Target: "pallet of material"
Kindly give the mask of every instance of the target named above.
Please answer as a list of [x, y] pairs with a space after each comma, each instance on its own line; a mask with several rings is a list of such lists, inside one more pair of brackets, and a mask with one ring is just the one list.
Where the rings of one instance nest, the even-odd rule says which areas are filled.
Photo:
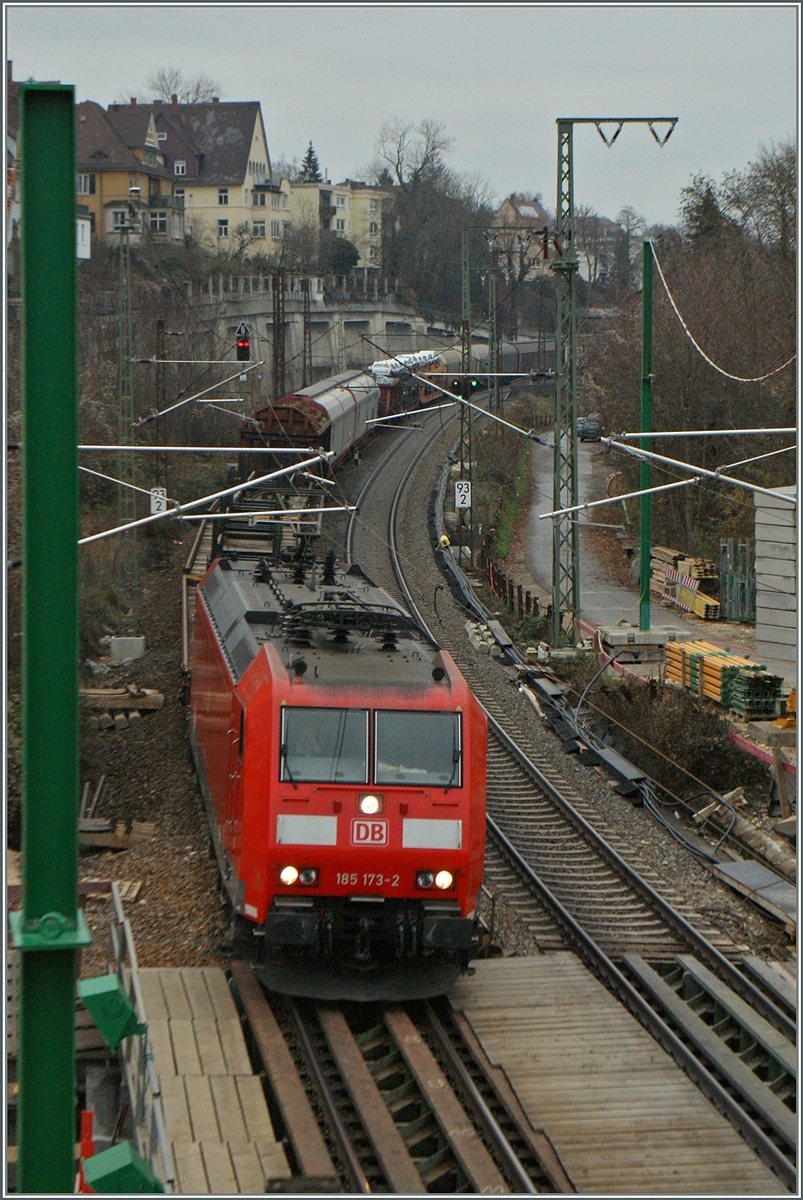
[[783, 679], [769, 673], [763, 665], [757, 664], [704, 641], [666, 643], [666, 679], [717, 701], [743, 717], [751, 717], [774, 713], [778, 706]]

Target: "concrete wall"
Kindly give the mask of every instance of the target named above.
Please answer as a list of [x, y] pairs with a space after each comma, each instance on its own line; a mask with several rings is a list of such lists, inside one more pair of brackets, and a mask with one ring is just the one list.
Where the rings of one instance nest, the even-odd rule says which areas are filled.
[[[783, 501], [754, 492], [755, 508], [756, 588], [756, 626], [757, 654], [759, 659], [787, 663], [796, 669], [797, 655], [797, 589], [796, 582], [797, 508]], [[775, 489], [791, 496], [796, 496], [796, 487]]]

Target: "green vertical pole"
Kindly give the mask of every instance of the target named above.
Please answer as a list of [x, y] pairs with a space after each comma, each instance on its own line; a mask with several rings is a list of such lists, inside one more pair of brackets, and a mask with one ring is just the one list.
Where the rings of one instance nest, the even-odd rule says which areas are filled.
[[[651, 242], [646, 239], [643, 244], [642, 295], [642, 370], [641, 393], [641, 432], [651, 432], [652, 378], [652, 338], [653, 258]], [[650, 628], [651, 497], [648, 493], [640, 496], [640, 577], [639, 628], [646, 631]], [[651, 467], [649, 461], [642, 460], [640, 467], [640, 488], [643, 492], [651, 486]], [[642, 449], [649, 451], [651, 447], [651, 438], [641, 438], [640, 443]]]
[[74, 1037], [76, 948], [90, 941], [77, 904], [78, 714], [78, 630], [77, 551], [78, 521], [75, 242], [75, 111], [73, 86], [25, 84], [20, 86], [23, 486], [22, 861], [22, 912], [10, 915], [14, 944], [20, 956], [18, 1142], [18, 1192], [72, 1193], [75, 1176], [74, 1144], [76, 1139]]

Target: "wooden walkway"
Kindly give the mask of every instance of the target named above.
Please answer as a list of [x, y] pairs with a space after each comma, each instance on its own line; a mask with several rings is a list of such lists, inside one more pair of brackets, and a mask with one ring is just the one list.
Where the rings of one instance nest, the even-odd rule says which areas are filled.
[[465, 1014], [492, 1063], [503, 1068], [534, 1128], [545, 1130], [578, 1192], [609, 1194], [786, 1194], [783, 1186], [731, 1126], [629, 1012], [612, 997], [571, 952], [555, 952], [532, 957], [476, 962], [476, 976], [461, 980], [450, 997], [453, 1007]]
[[138, 969], [153, 1060], [162, 1093], [167, 1135], [173, 1155], [179, 1192], [191, 1194], [264, 1193], [268, 1181], [291, 1177], [283, 1147], [276, 1140], [259, 1077], [253, 1074], [240, 1021], [222, 969]]

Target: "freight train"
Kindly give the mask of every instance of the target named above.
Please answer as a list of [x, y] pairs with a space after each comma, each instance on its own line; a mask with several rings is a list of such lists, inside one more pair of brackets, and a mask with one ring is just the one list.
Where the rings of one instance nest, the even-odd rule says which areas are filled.
[[[333, 452], [330, 469], [338, 465], [370, 436], [375, 419], [437, 404], [443, 398], [440, 387], [454, 392], [460, 386], [461, 354], [459, 346], [400, 355], [373, 363], [368, 371], [353, 370], [302, 388], [266, 406], [244, 422], [241, 434], [241, 475], [245, 480], [253, 470], [271, 470], [264, 455], [248, 456], [248, 448], [268, 445], [317, 447]], [[497, 369], [508, 377], [536, 370], [545, 360], [545, 350], [537, 341], [500, 342]], [[474, 389], [487, 385], [488, 343], [475, 343], [471, 346], [469, 384]]]
[[486, 718], [454, 662], [387, 593], [375, 586], [359, 567], [337, 562], [331, 553], [322, 564], [307, 550], [251, 550], [214, 561], [197, 588], [191, 702], [191, 742], [225, 892], [257, 975], [273, 990], [316, 998], [368, 1000], [422, 998], [442, 993], [458, 978], [478, 944], [477, 900], [484, 872]]

